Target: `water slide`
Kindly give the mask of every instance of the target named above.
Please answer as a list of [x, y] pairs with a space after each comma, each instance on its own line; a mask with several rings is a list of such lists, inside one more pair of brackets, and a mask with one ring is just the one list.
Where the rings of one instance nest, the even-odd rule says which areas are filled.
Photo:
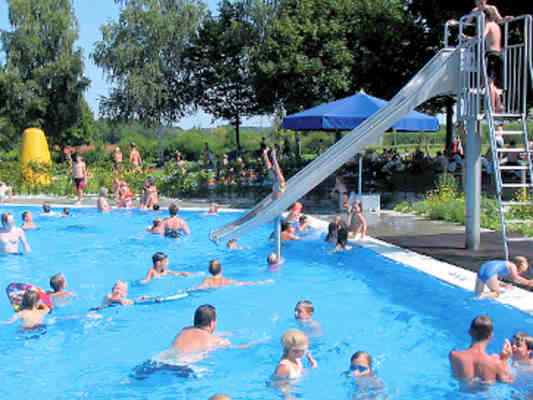
[[449, 94], [456, 94], [459, 83], [459, 70], [460, 62], [466, 60], [460, 56], [465, 54], [461, 46], [454, 49], [443, 49], [430, 60], [389, 103], [374, 114], [287, 181], [286, 191], [276, 200], [270, 195], [264, 199], [249, 212], [237, 220], [211, 232], [210, 239], [217, 242], [223, 239], [231, 239], [236, 238], [255, 228], [273, 220], [283, 213], [290, 205], [302, 197], [360, 152], [368, 145], [375, 142], [381, 136], [395, 123], [418, 106], [433, 97]]

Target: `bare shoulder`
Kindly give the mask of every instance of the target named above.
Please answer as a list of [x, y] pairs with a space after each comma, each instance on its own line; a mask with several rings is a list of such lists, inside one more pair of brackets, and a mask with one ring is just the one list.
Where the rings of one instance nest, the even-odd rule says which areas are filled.
[[274, 373], [277, 377], [287, 377], [290, 375], [290, 371], [289, 366], [284, 363], [280, 362], [278, 364]]

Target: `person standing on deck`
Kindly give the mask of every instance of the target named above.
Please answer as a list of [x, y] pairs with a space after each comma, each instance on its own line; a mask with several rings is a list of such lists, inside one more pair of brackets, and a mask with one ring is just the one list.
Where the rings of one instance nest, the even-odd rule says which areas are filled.
[[137, 170], [141, 169], [142, 165], [142, 159], [140, 153], [137, 148], [135, 143], [130, 144], [131, 148], [129, 158], [129, 162], [133, 165], [135, 170]]
[[83, 199], [83, 189], [87, 186], [88, 174], [85, 162], [84, 163], [83, 159], [80, 154], [77, 154], [75, 158], [75, 162], [73, 163], [72, 172], [73, 179], [76, 192], [78, 200], [76, 204], [80, 204]]

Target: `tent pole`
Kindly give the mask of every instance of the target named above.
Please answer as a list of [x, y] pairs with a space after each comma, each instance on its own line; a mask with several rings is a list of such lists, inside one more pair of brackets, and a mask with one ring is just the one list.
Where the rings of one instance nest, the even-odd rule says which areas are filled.
[[358, 154], [358, 179], [358, 193], [361, 201], [362, 192], [362, 188], [363, 182], [362, 177], [363, 171], [362, 173], [363, 167], [363, 159], [362, 154]]

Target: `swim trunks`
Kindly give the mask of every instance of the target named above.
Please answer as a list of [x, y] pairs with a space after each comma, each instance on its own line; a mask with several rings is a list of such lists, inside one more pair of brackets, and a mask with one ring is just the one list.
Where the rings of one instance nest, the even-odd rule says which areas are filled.
[[503, 88], [503, 58], [501, 53], [497, 51], [488, 51], [486, 54], [487, 74], [489, 79], [493, 81], [496, 87]]
[[76, 189], [84, 189], [86, 185], [85, 184], [85, 179], [83, 178], [74, 178], [74, 182], [76, 187]]
[[173, 238], [177, 239], [181, 237], [181, 231], [176, 229], [168, 228], [166, 228], [164, 234], [165, 237]]
[[503, 260], [494, 260], [482, 264], [478, 273], [478, 277], [482, 282], [486, 283], [490, 279], [495, 276], [496, 276], [500, 279], [508, 277], [509, 273], [509, 270], [507, 266], [507, 261]]

